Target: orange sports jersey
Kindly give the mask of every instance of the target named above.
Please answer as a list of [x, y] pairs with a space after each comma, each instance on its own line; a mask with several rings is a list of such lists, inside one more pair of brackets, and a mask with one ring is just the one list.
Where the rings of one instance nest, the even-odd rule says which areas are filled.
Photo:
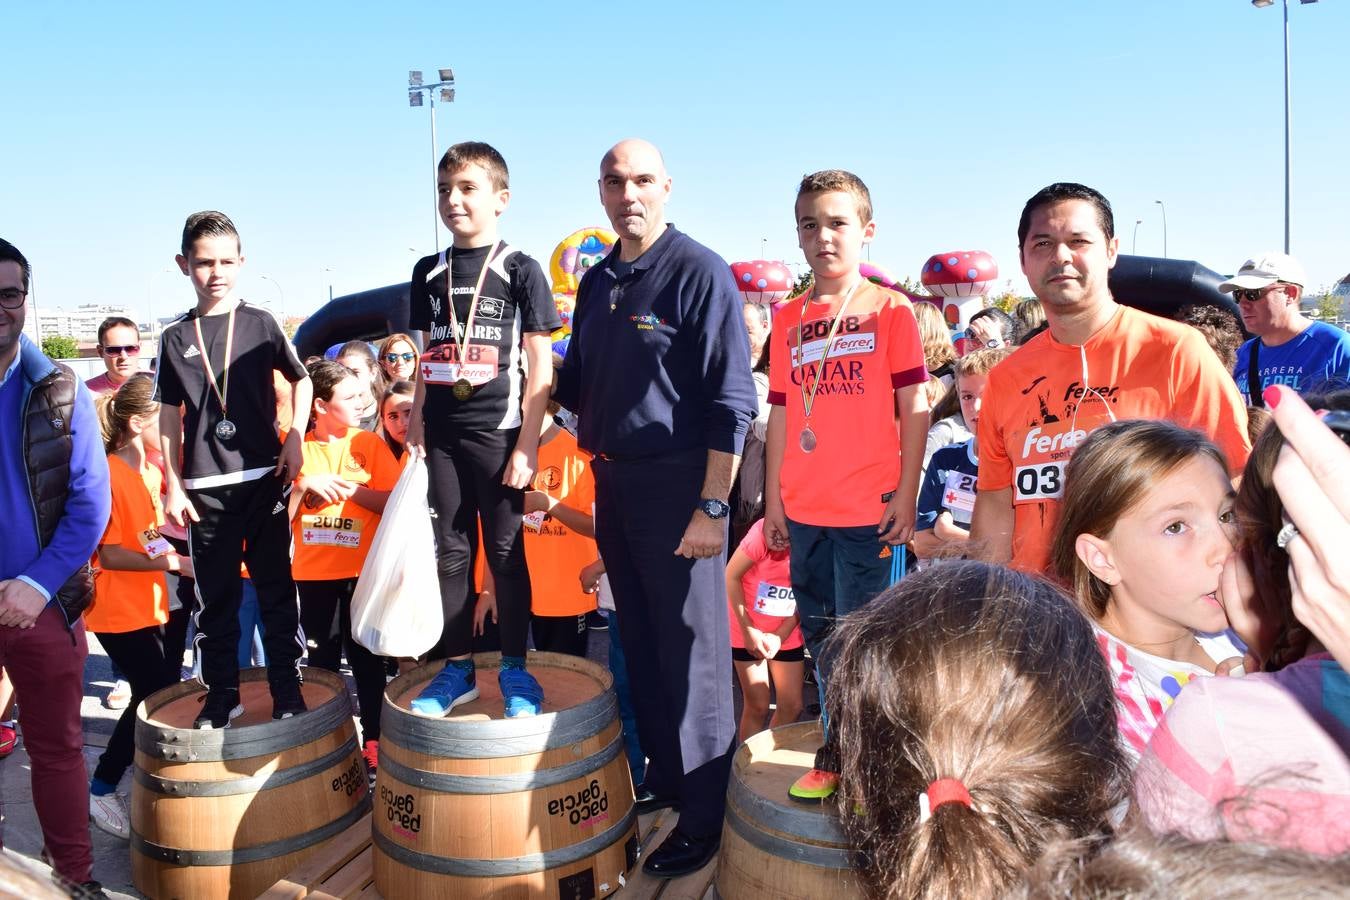
[[1122, 305], [1110, 322], [1081, 346], [1058, 343], [1047, 330], [1030, 341], [990, 372], [978, 425], [979, 491], [1011, 490], [1014, 508], [1012, 566], [1031, 572], [1047, 572], [1065, 469], [1073, 450], [1098, 426], [1116, 419], [1168, 419], [1209, 436], [1227, 456], [1231, 473], [1240, 474], [1250, 451], [1245, 407], [1233, 380], [1199, 332], [1188, 326]]
[[[523, 526], [524, 546], [532, 593], [531, 613], [539, 616], [558, 617], [579, 615], [597, 609], [597, 597], [581, 590], [579, 576], [581, 569], [596, 559], [599, 554], [594, 539], [574, 532], [553, 516], [535, 513], [526, 515]], [[570, 507], [593, 516], [595, 491], [588, 455], [579, 449], [575, 436], [560, 428], [555, 437], [539, 448], [537, 473], [530, 488], [542, 491]], [[481, 529], [475, 567], [476, 584], [482, 584], [484, 563]]]
[[[100, 544], [120, 547], [155, 559], [173, 550], [157, 529], [165, 521], [160, 498], [161, 474], [152, 464], [145, 470], [144, 477], [114, 453], [108, 457], [112, 503], [110, 519]], [[165, 623], [168, 619], [168, 598], [165, 577], [163, 571], [127, 571], [102, 568], [95, 557], [95, 598], [84, 614], [86, 627], [96, 633], [124, 633]]]
[[[810, 302], [803, 317], [801, 297], [786, 302], [775, 317], [770, 342], [770, 403], [786, 407], [786, 439], [780, 481], [785, 514], [796, 522], [821, 526], [856, 526], [877, 523], [890, 494], [896, 489], [900, 471], [900, 445], [895, 412], [894, 390], [924, 382], [927, 376], [921, 343], [910, 302], [902, 295], [866, 281], [855, 291], [827, 357], [824, 353], [826, 338], [843, 298], [827, 303]], [[810, 391], [824, 355], [826, 359], [809, 423], [817, 444], [810, 454], [801, 449], [801, 434], [806, 424], [803, 389]], [[802, 360], [797, 359], [799, 331]]]
[[[381, 516], [361, 506], [352, 499], [330, 504], [311, 492], [300, 499], [298, 511], [292, 524], [294, 553], [292, 571], [295, 580], [318, 581], [354, 578], [359, 575]], [[306, 434], [302, 447], [302, 476], [321, 473], [336, 474], [348, 481], [379, 491], [391, 491], [399, 476], [400, 468], [384, 441], [372, 433], [352, 427], [343, 437], [327, 442], [317, 440], [312, 431]]]

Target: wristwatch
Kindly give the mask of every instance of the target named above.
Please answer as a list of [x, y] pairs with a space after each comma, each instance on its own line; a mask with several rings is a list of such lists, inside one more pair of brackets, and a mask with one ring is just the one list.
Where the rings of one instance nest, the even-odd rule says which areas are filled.
[[709, 499], [706, 498], [701, 500], [699, 508], [711, 519], [721, 519], [726, 517], [730, 513], [730, 508], [728, 504], [722, 500], [713, 498]]

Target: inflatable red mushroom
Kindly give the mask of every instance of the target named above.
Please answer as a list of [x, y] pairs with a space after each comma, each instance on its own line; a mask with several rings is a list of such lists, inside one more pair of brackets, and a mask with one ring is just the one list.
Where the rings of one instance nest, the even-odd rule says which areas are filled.
[[738, 288], [743, 293], [744, 301], [764, 305], [772, 304], [788, 296], [794, 285], [794, 280], [786, 265], [779, 261], [755, 260], [751, 261], [731, 263], [731, 269]]
[[985, 294], [998, 276], [998, 268], [994, 259], [985, 251], [953, 251], [933, 255], [924, 265], [921, 276], [921, 282], [928, 291], [936, 296], [951, 297], [971, 297]]

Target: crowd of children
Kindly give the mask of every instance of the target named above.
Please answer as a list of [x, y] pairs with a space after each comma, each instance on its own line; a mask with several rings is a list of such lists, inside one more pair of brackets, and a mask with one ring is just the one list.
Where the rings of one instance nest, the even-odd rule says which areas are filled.
[[[795, 199], [796, 230], [814, 281], [773, 316], [751, 306], [745, 316], [763, 409], [738, 494], [726, 576], [733, 665], [743, 701], [739, 738], [799, 719], [809, 676], [818, 688], [824, 745], [788, 794], [801, 803], [835, 800], [865, 887], [874, 896], [1055, 896], [1129, 877], [1131, 853], [1176, 857], [1178, 874], [1214, 839], [1245, 840], [1325, 856], [1350, 852], [1350, 687], [1341, 635], [1292, 572], [1310, 559], [1278, 491], [1277, 467], [1288, 452], [1278, 420], [1303, 413], [1293, 397], [1260, 436], [1235, 489], [1226, 452], [1205, 436], [1168, 421], [1112, 418], [1084, 436], [1065, 467], [1057, 523], [1035, 541], [1057, 583], [966, 559], [983, 449], [975, 438], [989, 376], [1044, 319], [1029, 307], [983, 318], [959, 356], [941, 318], [859, 275], [860, 252], [876, 231], [866, 185], [851, 173], [829, 170], [804, 177]], [[233, 287], [244, 256], [233, 223], [215, 211], [188, 217], [177, 262], [197, 293], [196, 307], [163, 333], [155, 376], [124, 377], [99, 403], [115, 502], [97, 557], [96, 594], [85, 621], [130, 685], [131, 698], [90, 781], [90, 816], [100, 828], [127, 838], [130, 824], [115, 789], [131, 763], [136, 704], [179, 678], [190, 605], [196, 672], [208, 691], [196, 728], [225, 729], [240, 712], [239, 668], [251, 660], [252, 620], [241, 635], [241, 598], [252, 589], [275, 719], [304, 714], [299, 664], [352, 671], [366, 761], [378, 767], [379, 715], [390, 664], [351, 638], [350, 601], [402, 461], [414, 454], [428, 464], [444, 630], [429, 656], [446, 664], [410, 705], [420, 715], [441, 716], [478, 696], [474, 636], [496, 625], [504, 717], [539, 715], [546, 692], [527, 667], [527, 648], [584, 656], [605, 568], [594, 543], [595, 484], [566, 412], [549, 401], [550, 333], [560, 324], [541, 266], [499, 238], [496, 223], [511, 199], [506, 161], [486, 143], [454, 145], [439, 164], [438, 203], [453, 244], [413, 268], [410, 333], [341, 345], [333, 356], [301, 362], [271, 316], [238, 300]], [[610, 648], [635, 784], [644, 763], [617, 641]], [[1332, 864], [1270, 855], [1268, 866], [1291, 865], [1312, 882], [1345, 876]], [[921, 571], [897, 582], [898, 556], [913, 553]], [[1321, 409], [1350, 409], [1350, 392], [1314, 399]], [[1162, 844], [1144, 830], [1182, 836]]]

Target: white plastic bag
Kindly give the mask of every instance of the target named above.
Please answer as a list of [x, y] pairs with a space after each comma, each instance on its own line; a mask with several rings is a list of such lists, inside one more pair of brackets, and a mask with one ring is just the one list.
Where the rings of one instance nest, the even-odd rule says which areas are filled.
[[351, 627], [353, 639], [374, 653], [392, 657], [416, 657], [428, 651], [440, 637], [444, 622], [436, 564], [435, 539], [428, 511], [428, 478], [426, 462], [415, 453], [408, 453], [400, 476], [388, 500], [351, 601]]

